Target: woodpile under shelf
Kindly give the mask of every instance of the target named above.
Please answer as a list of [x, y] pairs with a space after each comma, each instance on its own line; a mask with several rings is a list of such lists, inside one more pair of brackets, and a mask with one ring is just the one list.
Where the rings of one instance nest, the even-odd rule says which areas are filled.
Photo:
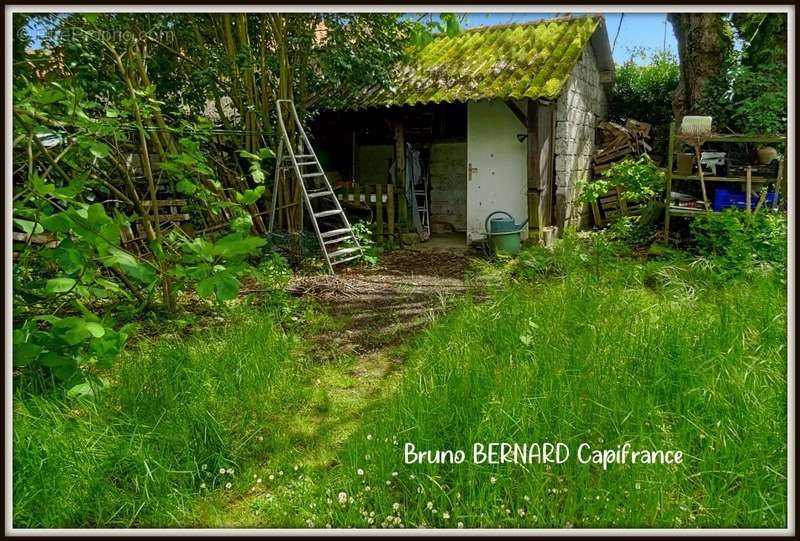
[[631, 119], [627, 119], [624, 125], [612, 122], [603, 122], [598, 125], [596, 137], [598, 149], [593, 159], [593, 170], [595, 175], [599, 175], [606, 169], [610, 167], [615, 163], [621, 161], [627, 157], [638, 157], [643, 153], [652, 151], [652, 147], [648, 142], [651, 128], [650, 124]]

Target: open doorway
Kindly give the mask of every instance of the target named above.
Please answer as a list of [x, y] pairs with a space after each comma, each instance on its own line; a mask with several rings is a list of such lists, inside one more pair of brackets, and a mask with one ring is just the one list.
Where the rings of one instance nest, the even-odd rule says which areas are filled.
[[[405, 184], [396, 178], [397, 159], [400, 149], [405, 149], [402, 170], [413, 171], [414, 195], [419, 223], [423, 225], [423, 244], [447, 246], [455, 241], [462, 246], [466, 246], [467, 216], [467, 105], [462, 103], [408, 106], [354, 111], [323, 111], [310, 125], [320, 160], [332, 185], [349, 190], [351, 200], [357, 193], [365, 214], [378, 189], [385, 199], [388, 190], [396, 194], [405, 193]], [[415, 231], [412, 205], [409, 199], [408, 220], [411, 232]], [[347, 212], [359, 213], [359, 204], [354, 204]], [[366, 218], [375, 221], [374, 211]], [[413, 156], [414, 163], [409, 163], [409, 156]]]

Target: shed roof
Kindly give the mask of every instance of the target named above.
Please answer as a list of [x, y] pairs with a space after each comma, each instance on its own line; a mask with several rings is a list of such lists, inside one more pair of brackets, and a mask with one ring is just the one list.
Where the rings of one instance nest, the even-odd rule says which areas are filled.
[[583, 16], [542, 20], [528, 23], [482, 27], [465, 31], [455, 36], [439, 36], [415, 52], [395, 70], [389, 87], [376, 86], [368, 88], [349, 98], [341, 109], [358, 109], [382, 106], [411, 105], [489, 99], [556, 99], [560, 93], [589, 40], [593, 40], [602, 70], [613, 71], [607, 34], [601, 16]]

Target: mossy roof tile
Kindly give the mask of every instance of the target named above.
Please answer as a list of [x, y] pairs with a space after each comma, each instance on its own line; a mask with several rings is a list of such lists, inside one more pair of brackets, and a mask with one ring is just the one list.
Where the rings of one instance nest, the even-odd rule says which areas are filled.
[[481, 28], [466, 31], [456, 36], [440, 36], [416, 51], [402, 64], [397, 67], [388, 89], [373, 86], [348, 100], [348, 110], [380, 106], [407, 105], [487, 99], [557, 98], [587, 43], [599, 24], [598, 17], [590, 16], [543, 21], [534, 23]]

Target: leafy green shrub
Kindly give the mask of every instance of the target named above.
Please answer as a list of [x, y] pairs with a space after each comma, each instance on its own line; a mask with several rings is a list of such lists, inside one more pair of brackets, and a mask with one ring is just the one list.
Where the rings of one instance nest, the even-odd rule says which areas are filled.
[[363, 254], [363, 260], [367, 265], [372, 266], [377, 265], [379, 258], [379, 250], [373, 238], [371, 228], [367, 222], [360, 221], [355, 223], [351, 224], [351, 228], [356, 239], [361, 247]]
[[[652, 124], [651, 137], [655, 151], [660, 154], [666, 152], [669, 122], [673, 119], [672, 98], [679, 81], [679, 68], [677, 60], [672, 53], [640, 49], [622, 65], [616, 67], [615, 82], [609, 97], [609, 118], [619, 121], [630, 118]], [[645, 59], [646, 64], [636, 63]]]
[[653, 223], [642, 223], [638, 216], [622, 216], [612, 222], [608, 231], [611, 237], [615, 240], [631, 247], [638, 247], [648, 245], [653, 241], [657, 228]]
[[699, 216], [691, 223], [690, 230], [698, 253], [711, 257], [720, 263], [722, 267], [731, 270], [742, 270], [757, 262], [768, 263], [785, 266], [787, 259], [787, 228], [786, 215], [782, 213], [765, 212], [749, 213], [734, 209], [727, 209], [722, 212]]
[[664, 186], [664, 175], [656, 166], [650, 158], [645, 155], [636, 160], [628, 158], [615, 164], [603, 171], [601, 179], [588, 183], [580, 183], [581, 192], [578, 200], [583, 203], [590, 203], [595, 201], [605, 194], [614, 186], [618, 186], [624, 190], [620, 197], [627, 201], [643, 203], [656, 199], [663, 192]]

